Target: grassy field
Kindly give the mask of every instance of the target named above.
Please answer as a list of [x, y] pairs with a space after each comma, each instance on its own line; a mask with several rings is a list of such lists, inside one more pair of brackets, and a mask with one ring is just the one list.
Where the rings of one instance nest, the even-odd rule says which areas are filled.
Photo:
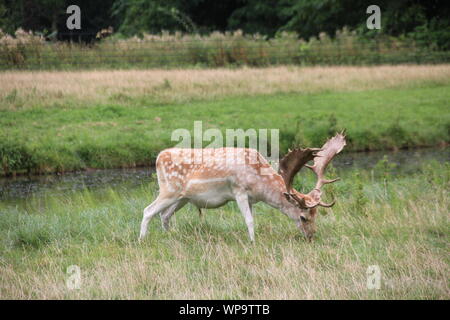
[[346, 150], [377, 150], [445, 144], [450, 141], [450, 65], [420, 66], [406, 66], [356, 67], [319, 67], [315, 68], [285, 67], [258, 69], [175, 70], [47, 72], [5, 72], [0, 74], [0, 144], [1, 174], [12, 174], [16, 172], [60, 172], [90, 168], [130, 167], [151, 164], [160, 150], [175, 144], [170, 140], [172, 130], [179, 128], [193, 129], [193, 120], [202, 120], [204, 130], [210, 128], [269, 128], [280, 129], [280, 141], [282, 153], [293, 144], [320, 145], [326, 137], [343, 128], [347, 129], [349, 144]]
[[[340, 175], [343, 181], [326, 187], [326, 199], [337, 198], [337, 205], [318, 218], [316, 239], [311, 243], [306, 242], [294, 223], [277, 211], [263, 204], [255, 205], [256, 243], [250, 245], [245, 224], [234, 202], [200, 216], [195, 208], [187, 205], [172, 218], [172, 231], [164, 232], [157, 218], [150, 223], [148, 236], [142, 244], [137, 242], [142, 210], [157, 197], [156, 180], [143, 181], [140, 187], [117, 186], [62, 193], [54, 190], [22, 200], [0, 201], [0, 298], [27, 299], [130, 298], [267, 299], [409, 299], [450, 299], [449, 260], [450, 226], [449, 217], [450, 163], [426, 162], [416, 174], [401, 175], [388, 163], [383, 161], [370, 170], [330, 170], [329, 176]], [[346, 150], [380, 150], [446, 144], [450, 141], [450, 65], [412, 66], [285, 68], [252, 69], [42, 72], [0, 72], [0, 174], [19, 172], [61, 172], [78, 169], [149, 165], [160, 150], [173, 145], [170, 140], [172, 129], [183, 128], [192, 130], [194, 120], [203, 120], [203, 130], [211, 128], [273, 128], [280, 129], [281, 152], [294, 144], [320, 146], [326, 137], [343, 128], [347, 128], [348, 142]], [[381, 289], [373, 290], [367, 288], [367, 269], [375, 265], [381, 270]], [[66, 268], [77, 265], [81, 271], [80, 289], [70, 290], [65, 283], [71, 278]], [[309, 191], [314, 183], [309, 171], [296, 180], [296, 186], [302, 191]]]
[[[305, 242], [294, 223], [277, 211], [263, 204], [255, 206], [256, 244], [250, 245], [244, 221], [234, 204], [205, 212], [204, 217], [199, 217], [195, 208], [186, 206], [173, 217], [171, 231], [164, 232], [157, 218], [149, 224], [149, 235], [143, 243], [137, 242], [142, 209], [155, 198], [157, 190], [154, 180], [146, 182], [139, 188], [108, 189], [49, 195], [12, 203], [0, 202], [0, 299], [38, 299], [116, 298], [241, 299], [450, 299], [448, 246], [450, 239], [449, 206], [450, 164], [427, 163], [416, 174], [407, 176], [393, 175], [389, 164], [381, 163], [371, 171], [337, 172], [343, 180], [327, 189], [327, 198], [334, 196], [338, 201], [335, 207], [319, 217], [317, 238], [311, 243]], [[375, 264], [381, 270], [381, 289], [367, 289], [367, 268]], [[80, 289], [70, 290], [66, 285], [69, 275], [66, 268], [76, 264], [81, 270]], [[298, 181], [306, 191], [312, 186], [311, 174]]]

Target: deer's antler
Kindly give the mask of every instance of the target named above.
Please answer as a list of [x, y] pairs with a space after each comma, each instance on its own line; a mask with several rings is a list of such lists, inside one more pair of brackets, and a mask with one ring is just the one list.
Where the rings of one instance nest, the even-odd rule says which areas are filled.
[[315, 187], [308, 195], [315, 200], [311, 203], [307, 203], [306, 205], [311, 208], [317, 206], [330, 207], [334, 205], [335, 201], [330, 204], [328, 204], [321, 202], [321, 189], [323, 185], [334, 182], [339, 180], [339, 178], [329, 180], [324, 178], [324, 174], [327, 166], [331, 161], [335, 155], [342, 151], [342, 150], [346, 144], [344, 133], [342, 132], [337, 134], [326, 142], [318, 153], [316, 158], [314, 158], [314, 163], [312, 166], [308, 165], [304, 165], [309, 168], [316, 174], [317, 178], [317, 182]]
[[308, 161], [313, 160], [321, 149], [315, 148], [309, 148], [305, 149], [295, 149], [289, 152], [280, 160], [279, 167], [279, 173], [282, 177], [286, 185], [287, 192], [290, 193], [292, 187], [292, 183], [295, 176], [300, 170]]
[[[330, 207], [334, 205], [335, 201], [329, 204], [323, 203], [321, 200], [321, 187], [325, 184], [337, 181], [339, 178], [330, 180], [324, 179], [324, 174], [327, 166], [334, 156], [340, 152], [346, 144], [345, 137], [343, 132], [337, 134], [326, 142], [322, 148], [315, 148], [297, 149], [290, 151], [280, 160], [279, 169], [279, 173], [282, 177], [285, 183], [287, 191], [286, 196], [294, 200], [298, 203], [298, 206], [304, 209], [309, 209], [317, 206]], [[293, 179], [303, 166], [310, 168], [317, 176], [317, 182], [315, 187], [312, 191], [308, 193], [308, 197], [300, 197], [291, 192]], [[314, 164], [311, 166], [306, 164], [309, 160], [314, 160]]]

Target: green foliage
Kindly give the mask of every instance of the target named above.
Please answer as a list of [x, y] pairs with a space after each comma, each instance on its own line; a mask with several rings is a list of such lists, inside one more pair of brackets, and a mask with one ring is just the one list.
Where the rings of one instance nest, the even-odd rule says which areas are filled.
[[28, 172], [35, 168], [36, 164], [35, 158], [32, 150], [22, 141], [13, 141], [3, 136], [0, 136], [0, 164], [4, 175], [12, 175], [17, 173], [15, 172], [24, 170]]
[[426, 164], [422, 167], [422, 171], [425, 177], [426, 176], [429, 183], [432, 187], [438, 190], [445, 190], [445, 192], [450, 191], [450, 162], [445, 162], [444, 165], [439, 165], [438, 161], [433, 161]]
[[450, 25], [449, 21], [444, 21], [437, 18], [433, 18], [432, 20], [422, 25], [415, 28], [413, 32], [408, 33], [408, 36], [411, 38], [422, 47], [426, 47], [437, 48], [444, 50], [450, 50]]
[[328, 136], [332, 136], [337, 133], [336, 132], [340, 131], [337, 124], [338, 122], [336, 117], [334, 113], [332, 113], [328, 119], [329, 124], [328, 125]]
[[242, 29], [245, 33], [255, 34], [257, 33], [267, 35], [271, 37], [275, 36], [281, 26], [287, 23], [293, 13], [291, 8], [292, 4], [292, 1], [288, 1], [268, 0], [264, 1], [256, 0], [249, 0], [247, 1], [243, 1], [242, 6], [235, 9], [228, 19], [228, 26], [231, 30]]
[[360, 173], [355, 171], [353, 179], [353, 191], [352, 189], [353, 197], [353, 201], [351, 205], [352, 211], [355, 215], [366, 215], [366, 213], [365, 208], [369, 201], [365, 192], [364, 188], [365, 182]]
[[162, 30], [183, 30], [189, 32], [195, 31], [195, 26], [187, 16], [180, 11], [182, 6], [181, 2], [176, 0], [166, 1], [159, 0], [151, 1], [143, 1], [137, 0], [127, 1], [119, 0], [114, 3], [112, 10], [113, 15], [120, 17], [122, 21], [118, 31], [126, 35], [138, 35], [147, 32], [156, 33]]
[[373, 170], [373, 175], [381, 179], [383, 184], [384, 196], [388, 200], [392, 190], [391, 191], [390, 181], [392, 180], [395, 169], [398, 166], [394, 163], [389, 162], [388, 157], [387, 155], [384, 155], [382, 159], [378, 161]]
[[395, 163], [389, 162], [388, 156], [384, 155], [382, 159], [377, 162], [373, 169], [376, 176], [384, 180], [390, 180], [397, 166], [397, 164]]
[[[127, 37], [149, 33], [157, 34], [163, 31], [175, 32], [179, 31], [198, 34], [204, 34], [216, 31], [232, 31], [240, 29], [247, 34], [261, 34], [265, 36], [273, 37], [284, 31], [297, 33], [300, 38], [309, 39], [323, 33], [334, 38], [336, 31], [346, 27], [356, 31], [361, 38], [381, 38], [389, 36], [414, 38], [421, 47], [434, 47], [447, 51], [449, 47], [449, 11], [444, 0], [421, 2], [411, 0], [399, 1], [380, 0], [376, 4], [381, 7], [382, 19], [382, 30], [368, 30], [366, 26], [366, 8], [373, 3], [365, 0], [285, 0], [281, 1], [269, 0], [236, 0], [224, 1], [202, 0], [185, 1], [177, 0], [105, 0], [100, 3], [87, 0], [79, 0], [74, 3], [67, 0], [40, 0], [31, 6], [26, 0], [8, 1], [2, 0], [0, 4], [0, 28], [9, 33], [21, 28], [47, 34], [51, 31], [54, 36], [59, 31], [58, 39], [84, 40], [89, 42], [94, 39], [97, 32], [110, 26]], [[68, 36], [65, 23], [67, 16], [64, 10], [71, 4], [77, 4], [83, 11], [83, 22], [82, 35], [71, 31], [72, 36]]]
[[[311, 145], [311, 142], [305, 134], [305, 130], [308, 124], [307, 120], [300, 116], [298, 116], [296, 120], [296, 126], [295, 133], [293, 141], [293, 145], [289, 147], [300, 147], [305, 148], [303, 147], [307, 146]], [[287, 139], [289, 139], [288, 136]]]
[[406, 129], [402, 127], [397, 118], [397, 120], [386, 129], [384, 138], [386, 146], [387, 145], [394, 146], [402, 148], [411, 146], [413, 143], [413, 138], [410, 134]]

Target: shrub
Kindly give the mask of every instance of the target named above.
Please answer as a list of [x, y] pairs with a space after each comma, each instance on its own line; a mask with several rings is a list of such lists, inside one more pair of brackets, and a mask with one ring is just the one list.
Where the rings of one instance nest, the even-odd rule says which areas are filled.
[[258, 34], [245, 34], [239, 30], [232, 32], [213, 32], [208, 35], [173, 33], [163, 32], [159, 35], [145, 34], [125, 39], [119, 35], [114, 35], [93, 44], [58, 42], [49, 43], [44, 41], [42, 37], [25, 32], [20, 29], [13, 36], [0, 32], [0, 47], [1, 69], [27, 68], [32, 69], [72, 69], [144, 67], [149, 68], [172, 67], [188, 67], [197, 66], [208, 67], [285, 65], [293, 64], [312, 65], [349, 65], [399, 63], [433, 63], [450, 61], [450, 53], [434, 46], [417, 45], [412, 37], [397, 38], [389, 37], [380, 37], [370, 40], [360, 36], [355, 32], [345, 28], [337, 31], [334, 39], [322, 32], [317, 38], [313, 37], [308, 40], [300, 39], [296, 33], [288, 32], [279, 32], [276, 37], [270, 39]]
[[15, 175], [17, 171], [25, 169], [28, 172], [35, 168], [36, 165], [35, 158], [32, 151], [24, 144], [20, 142], [13, 142], [5, 138], [0, 138], [0, 164], [4, 175]]

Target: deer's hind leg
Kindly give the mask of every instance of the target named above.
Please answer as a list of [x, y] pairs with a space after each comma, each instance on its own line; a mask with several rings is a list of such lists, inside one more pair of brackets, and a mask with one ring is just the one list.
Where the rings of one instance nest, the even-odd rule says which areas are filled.
[[173, 215], [173, 214], [183, 207], [187, 202], [187, 200], [183, 199], [181, 199], [160, 213], [162, 225], [165, 230], [168, 231], [170, 226], [169, 224], [170, 220], [170, 219]]
[[150, 221], [155, 215], [179, 202], [181, 200], [178, 198], [162, 198], [160, 194], [156, 200], [144, 209], [143, 216], [140, 229], [140, 235], [139, 239], [142, 240], [145, 236], [147, 232], [147, 228]]

